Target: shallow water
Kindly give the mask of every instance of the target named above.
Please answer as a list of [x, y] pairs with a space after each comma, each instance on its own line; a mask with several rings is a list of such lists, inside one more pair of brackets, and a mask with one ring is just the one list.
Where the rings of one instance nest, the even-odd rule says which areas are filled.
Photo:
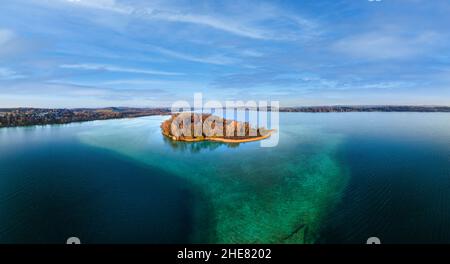
[[450, 242], [450, 173], [450, 115], [443, 113], [280, 113], [279, 144], [273, 148], [261, 148], [259, 142], [239, 144], [172, 142], [160, 134], [159, 124], [167, 117], [159, 116], [130, 119], [99, 121], [50, 126], [0, 129], [0, 243], [63, 243], [68, 236], [78, 236], [84, 243], [178, 243], [182, 242], [225, 243], [364, 243], [368, 236], [377, 236], [386, 243], [407, 242]]

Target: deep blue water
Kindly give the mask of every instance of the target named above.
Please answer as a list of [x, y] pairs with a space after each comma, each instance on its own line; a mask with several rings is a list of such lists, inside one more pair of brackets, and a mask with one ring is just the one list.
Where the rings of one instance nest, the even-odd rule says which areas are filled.
[[0, 129], [0, 243], [64, 243], [69, 236], [77, 236], [85, 243], [181, 243], [185, 242], [314, 243], [364, 243], [369, 236], [377, 236], [385, 243], [450, 243], [450, 115], [443, 113], [327, 113], [323, 114], [281, 113], [280, 142], [276, 148], [261, 148], [257, 142], [229, 146], [217, 143], [173, 143], [160, 134], [159, 123], [167, 117], [151, 117], [78, 123], [63, 125]]
[[185, 189], [183, 181], [165, 172], [133, 162], [111, 152], [81, 144], [73, 138], [75, 132], [83, 128], [84, 124], [76, 124], [67, 126], [50, 126], [35, 128], [13, 128], [3, 131], [0, 156], [0, 242], [5, 243], [64, 243], [68, 237], [77, 236], [83, 239], [82, 243], [97, 242], [120, 243], [186, 243], [190, 218], [189, 205], [191, 198], [190, 190]]

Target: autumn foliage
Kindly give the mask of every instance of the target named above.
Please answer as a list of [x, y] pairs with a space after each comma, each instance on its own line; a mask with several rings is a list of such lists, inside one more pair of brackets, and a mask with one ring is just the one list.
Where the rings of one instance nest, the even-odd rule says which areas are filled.
[[177, 113], [171, 115], [170, 119], [164, 121], [161, 125], [162, 133], [174, 140], [197, 141], [214, 138], [233, 139], [240, 140], [266, 136], [270, 131], [263, 128], [255, 128], [251, 126], [249, 122], [240, 122], [223, 118], [209, 114], [187, 113]]

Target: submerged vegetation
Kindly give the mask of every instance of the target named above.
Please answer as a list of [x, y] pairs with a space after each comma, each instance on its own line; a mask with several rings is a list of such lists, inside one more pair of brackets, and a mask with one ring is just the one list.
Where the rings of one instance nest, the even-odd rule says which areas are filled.
[[[347, 173], [336, 157], [342, 139], [339, 135], [326, 133], [308, 125], [298, 125], [302, 119], [287, 115], [282, 129], [278, 132], [282, 139], [276, 148], [260, 148], [256, 142], [234, 147], [218, 142], [202, 141], [191, 144], [181, 141], [174, 141], [167, 137], [161, 137], [161, 128], [157, 126], [163, 121], [162, 117], [118, 121], [80, 134], [80, 139], [87, 144], [108, 149], [151, 167], [160, 169], [189, 183], [186, 187], [194, 195], [190, 204], [189, 233], [189, 242], [196, 243], [315, 243], [319, 237], [323, 222], [341, 199], [341, 195], [347, 181]], [[184, 151], [191, 149], [195, 147], [195, 151]], [[176, 147], [167, 147], [173, 143]]]

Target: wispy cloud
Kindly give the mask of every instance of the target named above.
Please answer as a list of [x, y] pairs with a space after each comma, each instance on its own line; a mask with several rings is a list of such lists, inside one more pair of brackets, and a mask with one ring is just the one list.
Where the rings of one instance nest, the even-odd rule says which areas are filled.
[[0, 57], [7, 56], [11, 56], [21, 52], [25, 50], [26, 48], [23, 42], [12, 29], [0, 28]]
[[[248, 12], [239, 15], [231, 16], [224, 16], [220, 13], [205, 14], [183, 11], [176, 5], [169, 6], [169, 5], [156, 2], [147, 3], [144, 5], [134, 5], [129, 2], [127, 4], [112, 0], [58, 0], [77, 7], [87, 8], [113, 12], [117, 14], [133, 16], [137, 18], [177, 23], [183, 23], [206, 27], [242, 37], [263, 40], [287, 40], [285, 39], [297, 40], [313, 33], [318, 34], [317, 23], [300, 16], [291, 14], [286, 14], [286, 10], [280, 10], [272, 6], [267, 9], [268, 3], [262, 10], [258, 10], [254, 6], [248, 5]], [[295, 27], [287, 32], [281, 32], [278, 30], [274, 30], [262, 25], [266, 22], [287, 23]], [[298, 37], [293, 35], [299, 34]]]
[[[148, 0], [26, 0], [0, 1], [0, 90], [2, 103], [13, 104], [5, 98], [5, 91], [11, 96], [20, 95], [21, 105], [32, 103], [38, 97], [44, 100], [58, 96], [57, 103], [64, 98], [80, 105], [100, 103], [130, 105], [144, 97], [156, 96], [158, 100], [172, 100], [191, 96], [193, 92], [204, 91], [209, 97], [224, 98], [224, 94], [238, 97], [250, 92], [265, 97], [278, 96], [296, 103], [306, 95], [320, 103], [326, 95], [349, 95], [348, 100], [356, 103], [367, 94], [366, 101], [383, 102], [371, 96], [377, 93], [403, 100], [405, 94], [410, 93], [419, 101], [427, 94], [448, 99], [450, 80], [448, 72], [450, 39], [448, 4], [423, 1], [392, 3], [384, 1], [375, 5], [365, 2], [337, 0], [333, 1], [306, 1], [230, 0], [224, 1]], [[156, 89], [162, 89], [168, 93], [158, 93]]]
[[24, 78], [27, 76], [17, 73], [17, 72], [12, 70], [8, 68], [0, 68], [0, 80], [15, 80]]
[[61, 67], [59, 68], [68, 69], [86, 70], [101, 71], [117, 72], [130, 73], [142, 74], [157, 75], [169, 75], [167, 76], [185, 75], [182, 73], [153, 70], [149, 70], [133, 68], [129, 68], [109, 65], [97, 64], [64, 64], [59, 66]]
[[114, 12], [119, 14], [132, 15], [143, 18], [173, 22], [187, 23], [205, 26], [220, 30], [241, 36], [258, 39], [262, 39], [266, 38], [264, 31], [251, 27], [243, 25], [234, 21], [223, 18], [222, 19], [212, 16], [179, 12], [172, 10], [165, 10], [158, 8], [154, 8], [150, 7], [146, 8], [139, 8], [129, 5], [121, 4], [114, 0], [62, 0], [65, 2], [75, 6]]
[[111, 86], [121, 86], [119, 87], [127, 86], [140, 87], [138, 86], [149, 87], [158, 87], [170, 89], [175, 90], [178, 88], [189, 87], [197, 87], [199, 88], [205, 85], [204, 83], [198, 82], [183, 81], [171, 80], [165, 80], [143, 79], [117, 79], [113, 80], [108, 80], [100, 82], [99, 84], [106, 87]]
[[333, 49], [338, 52], [358, 58], [375, 59], [404, 59], [411, 58], [424, 53], [432, 48], [436, 44], [439, 39], [439, 35], [434, 32], [423, 32], [413, 35], [409, 34], [407, 35], [399, 33], [383, 32], [376, 32], [366, 33], [359, 35], [352, 36], [339, 40], [333, 45]]
[[123, 14], [131, 14], [133, 11], [135, 9], [129, 6], [119, 4], [117, 1], [113, 0], [62, 0], [62, 2], [65, 2], [74, 5], [76, 5], [80, 7], [97, 9], [101, 10], [110, 11]]
[[264, 53], [254, 50], [246, 49], [244, 50], [239, 51], [240, 54], [244, 56], [251, 57], [260, 57], [264, 56]]
[[3, 47], [9, 43], [15, 36], [15, 35], [11, 30], [5, 29], [1, 29], [0, 27], [0, 48], [5, 48]]
[[272, 38], [263, 30], [257, 28], [244, 25], [233, 21], [210, 16], [194, 14], [187, 14], [156, 10], [152, 10], [148, 13], [150, 18], [176, 22], [188, 23], [205, 26], [220, 30], [237, 35], [257, 39], [268, 39]]
[[185, 60], [195, 62], [203, 63], [220, 65], [224, 65], [233, 64], [237, 62], [237, 59], [222, 55], [216, 55], [205, 57], [201, 57], [188, 54], [160, 47], [152, 46], [151, 45], [152, 50], [164, 55], [177, 59]]
[[54, 81], [49, 81], [38, 84], [41, 89], [37, 90], [34, 83], [28, 82], [24, 82], [7, 85], [5, 85], [4, 89], [0, 90], [0, 94], [5, 95], [11, 94], [28, 95], [58, 96], [73, 96], [81, 98], [86, 97], [95, 97], [100, 99], [105, 98], [115, 98], [121, 100], [125, 98], [129, 99], [138, 98], [144, 96], [151, 96], [165, 94], [169, 94], [166, 90], [155, 88], [141, 89], [129, 88], [111, 89], [103, 87], [66, 82]]

